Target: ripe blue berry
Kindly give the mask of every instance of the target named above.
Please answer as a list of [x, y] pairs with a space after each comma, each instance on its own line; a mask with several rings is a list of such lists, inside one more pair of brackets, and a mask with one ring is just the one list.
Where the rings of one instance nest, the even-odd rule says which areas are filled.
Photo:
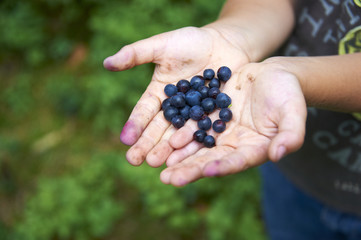
[[163, 114], [164, 116], [167, 121], [171, 122], [172, 118], [177, 115], [178, 115], [179, 111], [177, 108], [170, 106], [171, 107], [166, 107], [168, 108], [164, 109]]
[[232, 111], [228, 108], [223, 108], [219, 113], [219, 118], [225, 122], [229, 122], [232, 118], [233, 116]]
[[201, 105], [202, 107], [206, 113], [210, 113], [214, 110], [216, 105], [215, 104], [215, 100], [212, 98], [206, 98], [202, 100]]
[[171, 121], [173, 126], [178, 129], [184, 126], [185, 122], [185, 120], [182, 116], [178, 115], [177, 115], [173, 117]]
[[186, 103], [184, 96], [176, 94], [177, 95], [175, 95], [170, 98], [170, 102], [172, 106], [179, 108], [183, 107], [187, 104]]
[[215, 146], [215, 140], [213, 136], [209, 135], [207, 135], [204, 139], [203, 143], [206, 147], [211, 148]]
[[207, 133], [203, 130], [196, 130], [198, 131], [194, 132], [193, 137], [194, 140], [200, 143], [203, 143], [204, 139], [207, 135]]
[[191, 80], [190, 82], [191, 88], [192, 88], [196, 90], [198, 90], [199, 87], [204, 86], [205, 82], [203, 77], [199, 75], [196, 75], [198, 76], [194, 76]]
[[184, 107], [179, 109], [179, 112], [182, 117], [186, 120], [188, 120], [190, 118], [189, 114], [190, 110], [190, 106], [187, 105], [185, 106]]
[[198, 122], [197, 124], [199, 129], [207, 131], [208, 130], [212, 127], [212, 123], [211, 119], [207, 116], [203, 116]]
[[203, 75], [204, 79], [209, 80], [213, 79], [215, 75], [215, 73], [213, 69], [206, 69], [205, 71], [204, 69]]
[[195, 91], [190, 91], [186, 93], [186, 95], [185, 99], [187, 104], [191, 106], [200, 105], [201, 101], [201, 94], [199, 92]]
[[196, 121], [200, 120], [204, 114], [204, 112], [203, 108], [198, 105], [191, 107], [190, 112], [190, 118]]
[[[168, 84], [165, 86], [164, 91], [168, 98], [162, 101], [162, 107], [165, 119], [169, 121], [175, 128], [179, 128], [183, 127], [186, 121], [190, 118], [196, 121], [199, 129], [193, 135], [193, 139], [204, 144], [204, 146], [211, 148], [215, 146], [215, 140], [213, 136], [207, 135], [206, 131], [213, 127], [214, 131], [219, 133], [224, 131], [226, 127], [226, 122], [230, 121], [232, 117], [232, 111], [227, 108], [231, 103], [231, 98], [226, 94], [220, 92], [221, 81], [228, 81], [232, 74], [230, 69], [224, 66], [217, 70], [217, 79], [213, 70], [209, 69], [204, 70], [203, 76], [198, 75], [193, 77], [190, 81], [183, 79], [179, 81], [176, 85]], [[220, 119], [213, 123], [207, 115], [213, 112], [217, 107], [222, 109], [219, 113]], [[205, 86], [205, 80], [209, 80], [208, 86]]]
[[227, 94], [223, 93], [219, 93], [217, 97], [216, 98], [216, 103], [217, 107], [222, 108], [227, 108], [231, 103], [231, 99]]
[[166, 108], [171, 106], [170, 99], [171, 98], [166, 98], [168, 99], [163, 100], [162, 104], [162, 108], [163, 110], [166, 109]]
[[185, 98], [185, 93], [181, 92], [176, 92], [178, 93], [175, 95], [179, 95]]
[[224, 81], [225, 82], [229, 80], [232, 74], [231, 70], [227, 67], [225, 66], [223, 66], [219, 68], [217, 72], [217, 76], [220, 81]]
[[214, 88], [210, 88], [208, 92], [208, 96], [211, 98], [216, 99], [216, 98], [220, 92], [219, 88], [213, 87]]
[[207, 97], [208, 97], [208, 93], [209, 89], [207, 86], [202, 86], [198, 88], [198, 92], [201, 94], [201, 98], [203, 99]]
[[213, 130], [218, 133], [220, 133], [224, 131], [226, 127], [226, 126], [225, 122], [219, 119], [219, 120], [214, 121], [213, 125], [212, 126]]
[[213, 78], [209, 83], [208, 86], [211, 88], [215, 87], [218, 88], [220, 87], [220, 82], [217, 78]]
[[188, 80], [183, 80], [185, 79], [181, 80], [176, 84], [176, 86], [178, 90], [178, 92], [182, 92], [185, 93], [191, 88], [190, 83]]
[[178, 91], [176, 86], [172, 84], [167, 84], [164, 89], [165, 94], [169, 97], [170, 97], [176, 94], [177, 92]]

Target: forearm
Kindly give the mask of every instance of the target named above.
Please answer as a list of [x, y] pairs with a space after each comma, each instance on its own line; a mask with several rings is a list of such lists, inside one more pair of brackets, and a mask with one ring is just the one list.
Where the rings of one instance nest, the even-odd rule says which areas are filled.
[[354, 53], [356, 54], [351, 54], [336, 56], [310, 57], [279, 57], [269, 60], [269, 62], [273, 62], [281, 65], [285, 70], [294, 74], [299, 80], [308, 106], [318, 107], [333, 110], [348, 112], [361, 112], [361, 72], [360, 67], [361, 57], [361, 53]]
[[204, 27], [212, 27], [220, 31], [222, 35], [234, 44], [237, 45], [245, 50], [251, 62], [256, 62], [261, 60], [268, 56], [278, 48], [286, 39], [292, 30], [294, 23], [294, 17], [293, 0], [281, 0], [277, 1], [277, 5], [274, 1], [255, 0], [228, 0], [225, 4], [217, 21]]

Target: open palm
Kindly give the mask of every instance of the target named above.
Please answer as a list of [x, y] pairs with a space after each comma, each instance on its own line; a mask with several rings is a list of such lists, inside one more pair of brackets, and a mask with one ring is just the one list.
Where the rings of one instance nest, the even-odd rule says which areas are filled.
[[[212, 131], [208, 132], [216, 137], [216, 147], [209, 149], [192, 140], [193, 133], [196, 129], [195, 121], [190, 121], [170, 138], [169, 142], [176, 150], [171, 153], [167, 161], [168, 168], [161, 173], [161, 179], [164, 183], [181, 186], [203, 177], [220, 176], [231, 174], [242, 171], [250, 167], [258, 166], [269, 159], [276, 161], [286, 154], [297, 150], [303, 143], [305, 130], [306, 112], [306, 104], [297, 78], [293, 75], [271, 63], [253, 63], [245, 66], [228, 81], [223, 91], [232, 97], [232, 105], [233, 119], [228, 123], [225, 132], [218, 134]], [[212, 120], [218, 119], [218, 113], [210, 115]]]
[[133, 110], [129, 118], [122, 131], [120, 138], [123, 143], [133, 146], [127, 151], [127, 158], [130, 163], [134, 165], [139, 165], [146, 159], [149, 165], [156, 167], [162, 165], [174, 149], [169, 145], [168, 138], [177, 130], [166, 121], [160, 111], [161, 107], [161, 103], [166, 97], [163, 90], [166, 84], [172, 83], [175, 84], [182, 79], [189, 79], [194, 76], [202, 73], [204, 69], [211, 68], [216, 69], [225, 64], [234, 71], [240, 68], [249, 61], [245, 51], [241, 48], [231, 43], [227, 38], [227, 33], [220, 31], [215, 28], [206, 27], [202, 28], [187, 27], [181, 29], [157, 35], [150, 38], [139, 41], [123, 47], [118, 53], [104, 60], [104, 66], [111, 71], [120, 71], [128, 69], [141, 64], [152, 62], [156, 64], [153, 76], [151, 82]]

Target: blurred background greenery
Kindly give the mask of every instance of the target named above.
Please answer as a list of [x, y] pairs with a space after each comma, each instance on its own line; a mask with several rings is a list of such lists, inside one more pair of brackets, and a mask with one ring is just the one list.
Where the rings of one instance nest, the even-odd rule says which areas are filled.
[[228, 177], [202, 180], [182, 188], [177, 188], [162, 184], [159, 179], [160, 170], [146, 166], [134, 167], [127, 163], [124, 156], [127, 148], [120, 143], [118, 139], [121, 128], [134, 105], [150, 80], [154, 66], [150, 64], [120, 73], [110, 73], [102, 68], [103, 59], [119, 50], [121, 46], [155, 34], [190, 25], [201, 26], [216, 19], [224, 0], [110, 0], [106, 1], [90, 0], [39, 0], [35, 1], [1, 0], [0, 5], [0, 235], [0, 240], [30, 240], [161, 239], [208, 239], [212, 240], [231, 239], [265, 239], [260, 210], [259, 178], [256, 169]]

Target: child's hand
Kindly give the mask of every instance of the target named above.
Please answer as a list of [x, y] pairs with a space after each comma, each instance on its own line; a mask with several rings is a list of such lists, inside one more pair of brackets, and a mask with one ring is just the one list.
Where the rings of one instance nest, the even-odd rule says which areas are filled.
[[[192, 136], [197, 127], [193, 120], [189, 120], [186, 125], [175, 133], [168, 141], [176, 149], [169, 157], [167, 161], [168, 168], [162, 172], [161, 179], [164, 183], [181, 186], [203, 177], [220, 176], [236, 173], [261, 164], [269, 159], [276, 161], [286, 154], [295, 151], [300, 148], [303, 143], [305, 131], [305, 124], [307, 111], [305, 100], [298, 79], [293, 75], [274, 63], [248, 63], [239, 73], [234, 73], [232, 77], [227, 83], [223, 91], [232, 98], [232, 105], [233, 119], [227, 123], [226, 129], [223, 133], [217, 134], [211, 130], [209, 134], [216, 137], [216, 146], [210, 149], [192, 140]], [[213, 121], [218, 118], [218, 111], [210, 115]]]
[[138, 65], [151, 62], [156, 63], [154, 74], [150, 83], [147, 89], [133, 110], [129, 118], [122, 131], [120, 138], [123, 143], [129, 145], [133, 145], [127, 153], [127, 158], [130, 163], [134, 165], [139, 165], [146, 159], [149, 165], [156, 167], [162, 165], [173, 150], [168, 142], [168, 138], [175, 132], [175, 128], [170, 123], [165, 120], [161, 111], [161, 102], [167, 97], [164, 93], [164, 88], [166, 84], [171, 83], [175, 84], [182, 79], [189, 79], [195, 75], [202, 74], [203, 70], [209, 68], [218, 69], [221, 65], [226, 65], [233, 70], [238, 70], [242, 66], [248, 62], [248, 57], [244, 50], [230, 43], [226, 36], [232, 35], [210, 27], [200, 28], [188, 27], [165, 33], [143, 40], [134, 43], [124, 47], [117, 53], [104, 61], [104, 66], [108, 69], [114, 71], [120, 71], [128, 69]]

